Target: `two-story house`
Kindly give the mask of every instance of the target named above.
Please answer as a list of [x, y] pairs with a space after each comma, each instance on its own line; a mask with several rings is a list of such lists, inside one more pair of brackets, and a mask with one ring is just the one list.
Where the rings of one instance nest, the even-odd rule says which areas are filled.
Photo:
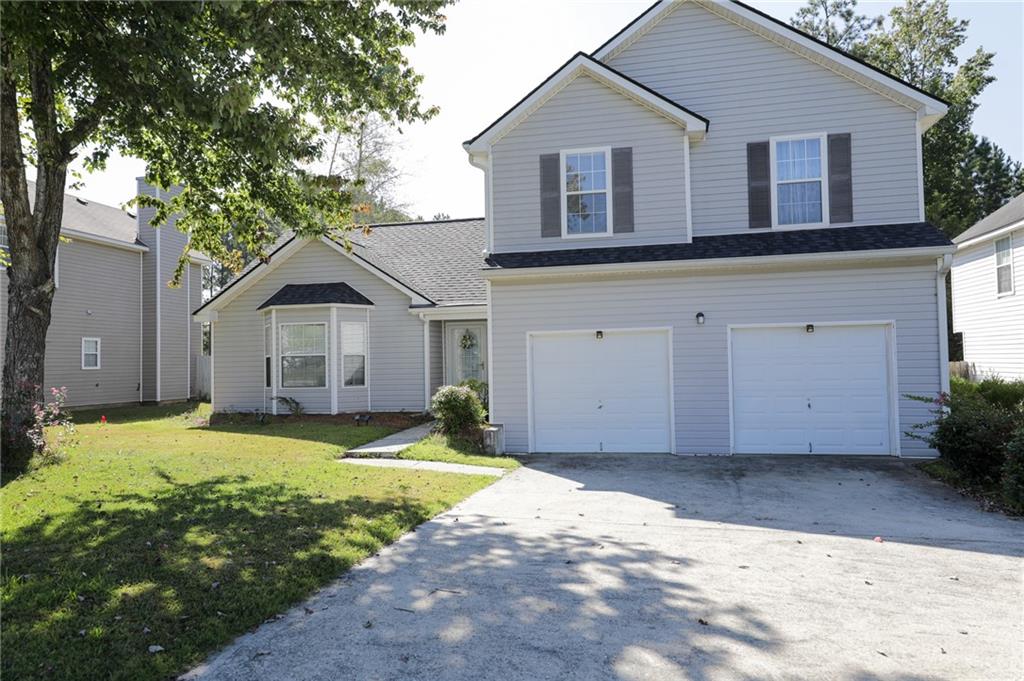
[[[152, 226], [153, 209], [144, 208], [136, 214], [65, 193], [63, 203], [62, 242], [58, 245], [51, 324], [47, 331], [44, 370], [45, 388], [66, 387], [68, 406], [102, 405], [185, 400], [197, 394], [197, 357], [202, 351], [201, 327], [190, 314], [202, 302], [202, 267], [212, 262], [204, 255], [191, 251], [181, 287], [168, 286], [188, 238], [171, 224], [158, 228]], [[6, 342], [8, 277], [0, 270], [0, 357]], [[137, 191], [157, 196], [159, 190], [139, 178]], [[0, 215], [0, 248], [6, 247], [6, 232]], [[35, 185], [29, 182], [29, 197], [34, 204]]]
[[485, 219], [383, 226], [355, 237], [352, 252], [329, 239], [287, 241], [197, 312], [214, 326], [214, 409], [278, 410], [280, 396], [295, 397], [311, 411], [424, 409], [437, 385], [485, 376], [490, 388], [490, 420], [503, 427], [507, 450], [537, 452], [818, 453], [928, 456], [928, 448], [903, 433], [928, 418], [927, 406], [905, 395], [934, 395], [948, 386], [944, 281], [954, 247], [924, 219], [920, 136], [947, 111], [944, 102], [741, 3], [688, 0], [656, 4], [591, 54], [578, 53], [464, 146], [472, 164], [485, 172]]
[[964, 360], [971, 364], [975, 373], [980, 377], [997, 376], [1010, 380], [1024, 380], [1024, 194], [1020, 194], [955, 238], [956, 249], [951, 269], [952, 318], [954, 331], [962, 334]]

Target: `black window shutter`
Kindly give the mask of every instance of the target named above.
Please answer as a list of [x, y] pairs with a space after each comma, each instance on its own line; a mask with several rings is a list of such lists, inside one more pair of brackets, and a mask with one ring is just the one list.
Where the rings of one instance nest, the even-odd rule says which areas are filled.
[[627, 233], [634, 232], [633, 168], [633, 156], [631, 146], [611, 149], [611, 159], [613, 202], [613, 233]]
[[543, 237], [561, 237], [561, 176], [560, 157], [559, 153], [539, 155], [541, 235]]
[[829, 205], [829, 222], [834, 223], [853, 222], [852, 179], [851, 137], [849, 133], [829, 134], [827, 139], [828, 149]]
[[747, 143], [748, 206], [749, 228], [771, 228], [771, 202], [769, 142]]

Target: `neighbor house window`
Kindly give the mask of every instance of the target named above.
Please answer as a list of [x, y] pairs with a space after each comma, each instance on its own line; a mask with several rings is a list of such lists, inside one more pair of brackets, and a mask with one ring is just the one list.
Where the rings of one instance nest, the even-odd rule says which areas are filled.
[[272, 388], [272, 328], [270, 324], [266, 324], [264, 328], [264, 340], [265, 360], [264, 364], [265, 382], [265, 388]]
[[825, 135], [817, 136], [777, 138], [772, 138], [772, 173], [776, 226], [819, 224], [823, 223], [827, 204], [827, 182], [824, 172], [825, 164]]
[[579, 236], [608, 234], [611, 230], [610, 163], [610, 149], [566, 151], [562, 156], [564, 197], [563, 212], [564, 217], [563, 236]]
[[997, 292], [998, 295], [1006, 295], [1014, 293], [1014, 288], [1012, 240], [1011, 235], [995, 241]]
[[91, 338], [83, 337], [81, 347], [81, 366], [83, 370], [97, 370], [101, 368], [101, 338]]
[[281, 386], [287, 388], [326, 387], [327, 358], [326, 325], [321, 323], [310, 324], [280, 324]]
[[344, 387], [360, 387], [366, 385], [366, 354], [367, 340], [366, 325], [362, 323], [342, 323], [340, 336], [341, 342], [343, 382]]

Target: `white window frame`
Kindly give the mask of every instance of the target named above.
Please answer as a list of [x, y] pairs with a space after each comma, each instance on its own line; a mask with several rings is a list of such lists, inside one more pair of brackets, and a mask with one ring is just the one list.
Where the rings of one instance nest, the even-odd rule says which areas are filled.
[[[277, 332], [278, 356], [277, 360], [280, 388], [286, 390], [324, 390], [329, 389], [330, 364], [329, 355], [329, 349], [326, 322], [288, 322], [286, 323], [279, 323]], [[325, 360], [324, 381], [323, 385], [313, 386], [289, 386], [285, 384], [283, 362], [286, 357], [316, 357], [321, 355]], [[281, 349], [282, 345], [281, 333], [286, 326], [320, 326], [324, 337], [324, 353], [285, 354]]]
[[[101, 338], [97, 337], [82, 337], [81, 342], [81, 370], [101, 370]], [[87, 354], [96, 354], [96, 366], [86, 366], [85, 358]], [[86, 353], [86, 342], [96, 341], [96, 349], [95, 353], [90, 352]]]
[[[369, 382], [369, 365], [368, 367], [369, 345], [368, 324], [363, 321], [341, 321], [338, 325], [338, 358], [341, 369], [341, 373], [339, 381], [339, 387], [344, 390], [358, 390], [368, 388]], [[346, 354], [350, 354], [354, 355], [359, 353], [346, 353], [344, 342], [344, 328], [347, 326], [361, 326], [363, 329], [363, 337], [364, 345], [362, 355], [364, 359], [363, 365], [364, 369], [363, 384], [359, 385], [345, 385], [345, 358]]]
[[[1015, 293], [1015, 283], [1013, 234], [1011, 233], [1004, 236], [993, 241], [994, 268], [996, 283], [996, 290], [997, 298], [1001, 298], [1014, 295]], [[1001, 267], [1009, 267], [1010, 271], [1010, 289], [1007, 291], [1000, 292], [999, 287], [998, 272]], [[1009, 245], [1008, 251], [1009, 261], [1001, 266], [998, 262], [999, 252], [998, 244], [1002, 241], [1007, 241]]]
[[[604, 238], [613, 236], [614, 232], [613, 217], [613, 182], [610, 146], [560, 150], [560, 175], [559, 179], [561, 199], [561, 234], [563, 239], [575, 239]], [[607, 230], [602, 233], [592, 233], [572, 234], [568, 233], [567, 218], [567, 200], [568, 194], [566, 186], [566, 156], [576, 154], [592, 154], [594, 153], [603, 153], [605, 157], [606, 179], [606, 187], [604, 191], [606, 195], [607, 221]], [[573, 192], [573, 194], [582, 193], [599, 193], [594, 191], [586, 192]]]
[[[771, 210], [772, 229], [777, 230], [804, 229], [828, 226], [829, 222], [829, 198], [827, 133], [822, 132], [769, 137], [770, 164]], [[820, 222], [780, 225], [778, 219], [778, 199], [777, 158], [776, 147], [779, 142], [813, 139], [820, 139], [821, 156], [822, 218]], [[790, 183], [814, 181], [810, 179], [784, 181]]]

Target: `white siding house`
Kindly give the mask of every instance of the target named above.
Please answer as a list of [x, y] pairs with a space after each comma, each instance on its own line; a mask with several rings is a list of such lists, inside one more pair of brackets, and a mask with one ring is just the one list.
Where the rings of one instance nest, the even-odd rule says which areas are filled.
[[982, 376], [994, 375], [1009, 379], [1024, 379], [1024, 195], [1020, 195], [956, 238], [957, 249], [952, 266], [952, 299], [954, 332], [962, 333], [964, 360], [974, 365], [975, 371]]

